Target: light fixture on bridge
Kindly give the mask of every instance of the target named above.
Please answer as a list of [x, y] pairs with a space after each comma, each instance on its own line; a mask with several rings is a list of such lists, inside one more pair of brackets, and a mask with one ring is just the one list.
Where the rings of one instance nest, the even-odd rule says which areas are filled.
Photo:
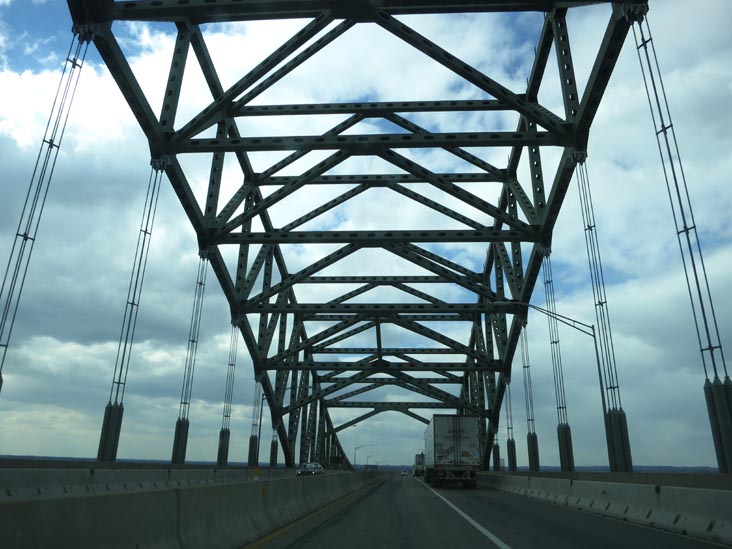
[[354, 449], [354, 454], [353, 467], [354, 473], [356, 470], [356, 460], [357, 452], [359, 449], [372, 446], [372, 444], [362, 444], [364, 445], [356, 446]]

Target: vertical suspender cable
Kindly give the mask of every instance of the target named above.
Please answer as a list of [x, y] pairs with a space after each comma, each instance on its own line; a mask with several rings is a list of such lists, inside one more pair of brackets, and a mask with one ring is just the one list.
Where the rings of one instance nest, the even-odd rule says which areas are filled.
[[545, 255], [543, 261], [543, 266], [542, 271], [545, 294], [546, 308], [551, 314], [547, 315], [550, 340], [550, 347], [553, 370], [554, 386], [557, 411], [558, 424], [567, 423], [568, 419], [567, 415], [562, 363], [561, 352], [559, 344], [558, 322], [556, 316], [556, 309], [551, 262], [549, 255]]
[[176, 424], [171, 462], [175, 464], [184, 464], [187, 446], [189, 423], [189, 415], [195, 367], [197, 348], [204, 297], [208, 261], [205, 252], [201, 252], [199, 263], [189, 330], [189, 335], [182, 387], [178, 418]]
[[259, 433], [259, 425], [261, 421], [261, 408], [263, 404], [262, 400], [262, 386], [260, 382], [255, 379], [253, 404], [252, 409], [252, 425], [249, 444], [248, 463], [250, 467], [258, 465], [258, 457], [259, 443], [258, 439]]
[[506, 384], [506, 418], [507, 440], [507, 454], [509, 471], [515, 472], [517, 470], [516, 449], [514, 434], [512, 406], [511, 391], [511, 386], [510, 381]]
[[219, 440], [219, 446], [217, 460], [217, 465], [227, 465], [230, 439], [230, 423], [233, 395], [234, 380], [238, 342], [238, 334], [239, 330], [237, 325], [233, 322], [231, 331], [228, 364], [227, 368], [222, 423]]
[[58, 154], [66, 128], [69, 116], [91, 35], [76, 33], [72, 39], [50, 114], [31, 178], [0, 290], [0, 391], [2, 390], [3, 378], [2, 373], [17, 312], [31, 257], [54, 171]]
[[591, 279], [596, 316], [598, 324], [598, 335], [605, 383], [606, 397], [611, 408], [617, 408], [621, 406], [613, 341], [606, 294], [603, 270], [594, 211], [586, 163], [582, 162], [578, 167], [578, 186]]
[[[682, 162], [650, 27], [647, 16], [632, 27], [656, 138], [686, 280], [705, 378], [704, 391], [717, 459], [720, 472], [732, 472], [732, 385], [727, 368], [700, 242]], [[709, 380], [710, 367], [713, 379]]]
[[548, 253], [544, 257], [542, 270], [545, 293], [546, 305], [548, 312], [547, 316], [548, 322], [555, 394], [557, 409], [558, 423], [557, 430], [561, 471], [566, 472], [574, 471], [574, 465], [571, 429], [568, 422], [562, 360], [559, 339], [559, 333], [553, 282], [553, 275], [550, 257]]
[[117, 452], [124, 409], [123, 402], [142, 290], [154, 222], [158, 201], [164, 166], [162, 160], [153, 160], [133, 264], [115, 364], [109, 400], [105, 410], [97, 457], [98, 461], [115, 461]]
[[608, 446], [608, 454], [611, 472], [632, 472], [632, 459], [625, 412], [622, 407], [610, 320], [599, 244], [596, 229], [595, 216], [586, 164], [583, 160], [578, 166], [577, 172], [578, 186], [584, 229], [597, 323], [598, 323], [597, 336], [600, 360], [608, 406], [604, 419]]
[[529, 464], [529, 471], [540, 471], [538, 443], [538, 438], [535, 429], [535, 422], [533, 402], [533, 394], [530, 370], [530, 364], [528, 344], [528, 338], [525, 324], [521, 332], [521, 352], [523, 367], [523, 376], [525, 400], [527, 423], [527, 441]]
[[123, 402], [130, 362], [133, 342], [149, 251], [163, 171], [152, 168], [150, 176], [146, 197], [143, 216], [141, 222], [133, 267], [128, 288], [128, 293], [115, 366], [115, 372], [109, 400], [116, 404]]

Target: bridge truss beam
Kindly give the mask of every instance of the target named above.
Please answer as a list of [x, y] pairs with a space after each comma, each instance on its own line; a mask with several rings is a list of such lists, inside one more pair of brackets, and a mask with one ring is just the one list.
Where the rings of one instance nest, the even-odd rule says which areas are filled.
[[[491, 449], [519, 337], [542, 262], [575, 167], [585, 150], [590, 127], [631, 23], [628, 8], [645, 2], [518, 0], [298, 0], [236, 1], [176, 0], [67, 0], [75, 24], [94, 28], [94, 43], [147, 138], [152, 156], [161, 163], [228, 301], [234, 322], [241, 332], [270, 409], [287, 464], [294, 465], [300, 424], [300, 457], [315, 455], [348, 464], [336, 433], [382, 411], [397, 411], [423, 422], [411, 409], [450, 409], [486, 418], [484, 448]], [[358, 97], [313, 103], [262, 103], [261, 96], [363, 23], [371, 23], [446, 71], [473, 95], [470, 99], [437, 97], [426, 101], [391, 101], [375, 92], [373, 102]], [[518, 94], [489, 74], [457, 57], [399, 18], [404, 15], [506, 12], [532, 11], [544, 14], [526, 88]], [[226, 88], [207, 46], [208, 24], [301, 18], [304, 27]], [[154, 22], [177, 36], [161, 111], [157, 117], [130, 66], [111, 24], [120, 21]], [[590, 4], [608, 4], [609, 20], [587, 84], [582, 93], [562, 71], [570, 75], [571, 52], [566, 27], [567, 10]], [[261, 135], [250, 130], [261, 117], [335, 116], [341, 119], [324, 132], [299, 135]], [[325, 227], [323, 215], [358, 204], [368, 193], [370, 204], [380, 203], [385, 229]], [[185, 117], [180, 105], [186, 73], [195, 64], [211, 92], [207, 106]], [[537, 100], [553, 46], [558, 58], [564, 111], [557, 114]], [[399, 212], [388, 206], [396, 196], [429, 212], [449, 228], [397, 228]], [[364, 392], [380, 393], [396, 386], [421, 395], [424, 401], [351, 401]], [[190, 157], [211, 167], [203, 202], [196, 197], [187, 161]], [[429, 114], [455, 121], [475, 112], [482, 116], [479, 132], [427, 123]], [[371, 407], [371, 412], [334, 427], [331, 410]], [[222, 171], [231, 158], [241, 184], [224, 194]], [[554, 175], [542, 171], [542, 150], [558, 150], [560, 160]], [[343, 189], [339, 196], [299, 202], [292, 199], [338, 185]], [[435, 151], [452, 159], [436, 169], [418, 160]], [[507, 131], [494, 115], [510, 114], [517, 123], [515, 132]], [[349, 172], [364, 159], [379, 161], [381, 169]], [[495, 165], [498, 146], [510, 151], [505, 165]], [[254, 155], [264, 153], [277, 160], [254, 167]], [[481, 271], [472, 266], [478, 256], [486, 258]], [[336, 355], [342, 360], [320, 361], [323, 354]], [[528, 166], [529, 178], [519, 174], [522, 162]], [[235, 263], [229, 261], [231, 245], [237, 250]], [[453, 355], [448, 361], [435, 360], [436, 355]]]

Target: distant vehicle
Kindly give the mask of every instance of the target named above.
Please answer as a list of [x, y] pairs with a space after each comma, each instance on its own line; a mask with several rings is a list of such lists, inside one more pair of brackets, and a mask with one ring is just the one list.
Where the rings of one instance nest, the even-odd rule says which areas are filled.
[[464, 488], [475, 488], [477, 484], [477, 473], [480, 468], [480, 420], [477, 416], [434, 415], [425, 432], [424, 474], [426, 482], [438, 487], [443, 481], [461, 482]]
[[364, 466], [364, 470], [367, 471], [378, 471], [378, 465], [372, 464], [368, 464]]
[[415, 477], [424, 475], [424, 453], [415, 454], [415, 459], [413, 469], [413, 474]]
[[409, 476], [409, 472], [406, 470], [401, 470], [401, 476]]
[[324, 474], [324, 468], [318, 463], [312, 462], [314, 463], [305, 463], [300, 465], [296, 471], [296, 476], [302, 476], [317, 475]]

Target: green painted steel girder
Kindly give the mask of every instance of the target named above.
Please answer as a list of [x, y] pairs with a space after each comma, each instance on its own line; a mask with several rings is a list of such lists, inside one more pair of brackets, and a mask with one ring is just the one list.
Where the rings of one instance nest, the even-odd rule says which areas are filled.
[[[310, 415], [302, 412], [304, 443], [322, 445], [324, 425], [333, 433], [382, 411], [395, 410], [423, 422], [410, 408], [475, 409], [474, 405], [432, 385], [468, 383], [472, 372], [493, 372], [487, 414], [493, 426], [497, 425], [507, 380], [537, 276], [578, 159], [582, 158], [591, 126], [630, 25], [626, 9], [645, 5], [643, 0], [614, 3], [586, 88], [579, 96], [570, 62], [560, 64], [560, 92], [565, 110], [560, 116], [539, 103], [538, 96], [553, 44], [565, 37], [561, 59], [572, 60], [564, 16], [571, 7], [610, 2], [529, 0], [67, 0], [76, 28], [92, 39], [147, 138], [153, 158], [164, 169], [227, 298], [231, 315], [240, 329], [270, 407], [288, 464], [293, 461], [301, 407], [310, 406]], [[441, 67], [477, 93], [475, 98], [362, 102], [356, 96], [331, 103], [255, 104], [272, 87], [362, 22], [372, 22]], [[506, 11], [546, 12], [526, 89], [517, 91], [460, 59], [409, 26], [404, 14], [501, 12]], [[205, 23], [307, 18], [302, 29], [225, 89], [206, 45]], [[113, 21], [167, 21], [177, 35], [161, 112], [156, 114], [130, 66], [114, 34]], [[452, 228], [326, 230], [321, 226], [306, 231], [320, 216], [364, 197], [364, 193], [382, 193], [411, 201], [448, 219]], [[244, 132], [253, 117], [329, 116], [341, 114], [339, 122], [321, 135], [252, 135]], [[349, 402], [345, 397], [323, 398], [351, 384], [399, 385], [442, 402]], [[479, 131], [431, 131], [437, 126], [420, 122], [430, 113], [497, 115], [517, 115], [516, 131], [481, 126]], [[338, 266], [362, 251], [369, 254], [383, 251], [414, 271], [400, 275], [361, 272], [340, 276]], [[312, 185], [343, 185], [341, 193], [295, 213], [277, 227], [269, 214], [298, 192]], [[212, 96], [191, 119], [182, 119], [179, 105], [188, 65], [197, 63]], [[196, 160], [212, 159], [204, 200], [199, 202], [178, 155], [198, 153]], [[288, 270], [288, 245], [343, 245], [314, 261], [298, 261], [298, 272]], [[440, 347], [384, 347], [382, 324], [388, 323]], [[454, 243], [480, 243], [489, 247], [482, 272], [448, 251]], [[354, 156], [369, 156], [401, 173], [343, 173]], [[320, 302], [299, 302], [301, 285], [351, 285]], [[373, 411], [334, 429], [327, 407], [368, 407]], [[418, 160], [428, 150], [448, 155], [461, 171], [433, 171]], [[240, 169], [238, 188], [220, 203], [225, 158]], [[405, 302], [354, 302], [386, 287], [406, 296]], [[540, 152], [548, 147], [563, 149], [554, 174], [543, 172]], [[446, 322], [473, 332], [467, 345], [428, 323]], [[503, 146], [510, 152], [506, 165], [495, 165], [478, 151]], [[281, 158], [261, 171], [254, 170], [249, 153], [271, 153]], [[295, 167], [316, 151], [334, 151], [330, 156], [302, 172]], [[396, 129], [390, 133], [365, 134], [356, 126], [364, 120]], [[531, 163], [529, 184], [520, 180], [518, 167], [524, 152]], [[225, 260], [222, 245], [239, 246], [235, 270]], [[367, 357], [353, 362], [314, 360], [332, 354]], [[427, 355], [455, 355], [455, 362], [416, 360]], [[432, 372], [446, 377], [409, 378], [412, 372]], [[393, 373], [388, 382], [370, 375], [380, 372]], [[349, 371], [351, 379], [335, 377]], [[266, 374], [276, 372], [275, 384]], [[290, 414], [287, 428], [282, 416]]]

